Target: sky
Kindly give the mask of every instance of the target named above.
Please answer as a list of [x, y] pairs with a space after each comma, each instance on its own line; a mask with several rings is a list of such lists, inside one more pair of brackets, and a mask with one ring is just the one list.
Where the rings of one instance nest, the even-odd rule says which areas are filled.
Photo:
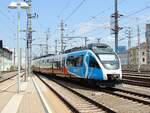
[[[62, 19], [64, 22], [64, 36], [77, 37], [88, 37], [88, 43], [96, 42], [98, 38], [103, 43], [109, 44], [114, 49], [114, 35], [111, 34], [110, 28], [112, 28], [111, 24], [113, 20], [109, 17], [114, 13], [114, 0], [43, 0], [32, 0], [32, 13], [38, 14], [38, 17], [32, 19], [32, 27], [35, 32], [33, 32], [33, 56], [41, 55], [41, 51], [45, 51], [45, 47], [41, 48], [35, 44], [46, 44], [46, 33], [49, 27], [50, 30], [49, 37], [50, 38], [48, 42], [49, 46], [49, 53], [54, 53], [55, 47], [55, 40], [58, 39], [58, 47], [60, 51], [60, 24]], [[140, 27], [140, 38], [141, 42], [145, 42], [145, 24], [150, 22], [150, 0], [118, 0], [118, 9], [119, 13], [123, 15], [119, 20], [119, 25], [124, 28], [119, 32], [119, 45], [123, 45], [127, 46], [127, 40], [128, 42], [126, 31], [128, 27], [131, 27], [131, 45], [136, 47], [137, 43], [137, 25], [141, 26]], [[8, 5], [13, 0], [0, 0], [0, 39], [3, 39], [4, 47], [11, 48], [16, 48], [17, 16], [17, 9], [8, 9]], [[84, 39], [74, 39], [70, 40], [65, 38], [66, 49], [77, 46], [84, 46]], [[20, 24], [20, 29], [25, 31], [27, 22], [26, 19], [26, 10], [22, 9], [20, 11], [21, 15]], [[23, 32], [20, 32], [20, 47], [25, 49], [26, 43], [25, 39], [27, 35]]]

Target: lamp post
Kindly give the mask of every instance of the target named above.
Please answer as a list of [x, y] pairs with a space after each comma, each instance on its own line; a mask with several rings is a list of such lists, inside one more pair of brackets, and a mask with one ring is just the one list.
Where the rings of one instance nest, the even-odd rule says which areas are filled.
[[23, 8], [21, 9], [25, 9], [29, 8], [29, 5], [25, 2], [20, 2], [20, 0], [17, 1], [19, 2], [11, 2], [8, 6], [8, 8], [12, 9], [16, 9], [17, 7], [17, 47], [18, 61], [18, 69], [17, 84], [17, 93], [21, 92], [20, 91], [20, 49], [19, 45], [20, 33], [19, 34], [20, 30], [20, 9]]

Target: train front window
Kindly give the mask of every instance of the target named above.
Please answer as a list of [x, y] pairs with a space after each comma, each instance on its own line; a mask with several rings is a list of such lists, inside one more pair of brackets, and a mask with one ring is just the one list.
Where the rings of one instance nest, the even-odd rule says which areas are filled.
[[113, 49], [108, 46], [95, 46], [92, 48], [95, 53], [100, 53], [98, 54], [103, 53], [113, 53]]
[[113, 69], [111, 70], [115, 69], [118, 69], [119, 67], [119, 60], [115, 54], [100, 54], [98, 55], [103, 65], [106, 69]]
[[93, 56], [90, 56], [89, 61], [89, 67], [96, 68], [100, 68], [100, 67], [96, 60]]

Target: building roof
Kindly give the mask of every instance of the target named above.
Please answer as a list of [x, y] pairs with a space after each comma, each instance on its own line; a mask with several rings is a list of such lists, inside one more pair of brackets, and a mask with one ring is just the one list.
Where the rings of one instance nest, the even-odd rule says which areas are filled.
[[4, 48], [0, 48], [2, 50], [11, 54], [12, 54], [12, 51], [8, 50], [10, 49]]
[[[146, 42], [144, 42], [140, 44], [140, 48], [145, 48], [146, 46]], [[138, 46], [134, 46], [136, 47], [129, 48], [132, 49], [138, 49]]]
[[46, 57], [50, 56], [54, 56], [54, 54], [48, 54], [46, 55], [45, 55], [33, 58], [33, 60], [34, 60]]

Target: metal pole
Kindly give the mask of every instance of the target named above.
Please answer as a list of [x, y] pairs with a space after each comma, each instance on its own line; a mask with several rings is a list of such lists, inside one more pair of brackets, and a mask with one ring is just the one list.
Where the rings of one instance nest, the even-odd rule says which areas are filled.
[[55, 41], [55, 54], [57, 54], [57, 38]]
[[141, 66], [140, 58], [141, 60], [140, 55], [140, 29], [138, 24], [137, 28], [138, 34], [137, 33], [138, 37], [138, 72], [140, 72], [140, 64]]
[[2, 52], [0, 48], [0, 76], [2, 73], [1, 74], [2, 68], [1, 70], [2, 67]]
[[2, 59], [3, 63], [3, 67], [2, 72], [4, 72], [4, 50], [2, 49], [3, 56]]
[[101, 38], [98, 38], [97, 40], [100, 45], [100, 42]]
[[61, 22], [61, 52], [63, 53], [64, 52], [63, 39], [64, 26], [63, 19]]
[[29, 0], [28, 3], [29, 7], [27, 13], [27, 50], [28, 60], [27, 58], [28, 64], [28, 69], [27, 67], [28, 71], [28, 77], [31, 72], [31, 68], [32, 56], [32, 32], [31, 21], [32, 17], [31, 10], [31, 0]]
[[87, 45], [87, 37], [85, 37], [85, 48]]
[[27, 71], [28, 66], [27, 57], [27, 46], [25, 49], [26, 56], [25, 54], [25, 68], [26, 74], [24, 78], [25, 83], [27, 81], [28, 69]]
[[17, 15], [18, 20], [17, 23], [17, 49], [18, 53], [17, 51], [18, 55], [18, 70], [17, 83], [17, 93], [21, 92], [20, 91], [20, 50], [19, 46], [20, 32], [19, 34], [20, 30], [20, 0], [18, 0], [18, 3], [17, 8], [18, 6], [17, 10], [18, 8]]
[[118, 0], [115, 0], [115, 52], [118, 53], [118, 28], [119, 30], [118, 25]]
[[22, 68], [22, 48], [20, 48], [20, 71]]
[[15, 60], [16, 60], [15, 57], [16, 53], [15, 55], [15, 47], [14, 50], [14, 58], [13, 56], [14, 62], [13, 63], [15, 68], [15, 63], [16, 65]]
[[30, 74], [31, 74], [32, 62], [32, 41], [31, 43], [30, 46], [31, 44], [30, 55]]
[[130, 58], [130, 54], [131, 42], [131, 28], [129, 26], [128, 31], [128, 35], [127, 33], [128, 37], [127, 35], [128, 39], [128, 66], [130, 64], [130, 60], [129, 62]]
[[49, 38], [49, 34], [50, 32], [48, 27], [48, 31], [46, 33], [46, 52], [45, 50], [46, 56], [49, 52], [47, 51], [49, 51], [48, 44]]
[[26, 37], [26, 71], [25, 80], [23, 81], [27, 81], [27, 79], [29, 75], [29, 42], [28, 33], [29, 35], [28, 28], [28, 13], [27, 15], [27, 24]]

